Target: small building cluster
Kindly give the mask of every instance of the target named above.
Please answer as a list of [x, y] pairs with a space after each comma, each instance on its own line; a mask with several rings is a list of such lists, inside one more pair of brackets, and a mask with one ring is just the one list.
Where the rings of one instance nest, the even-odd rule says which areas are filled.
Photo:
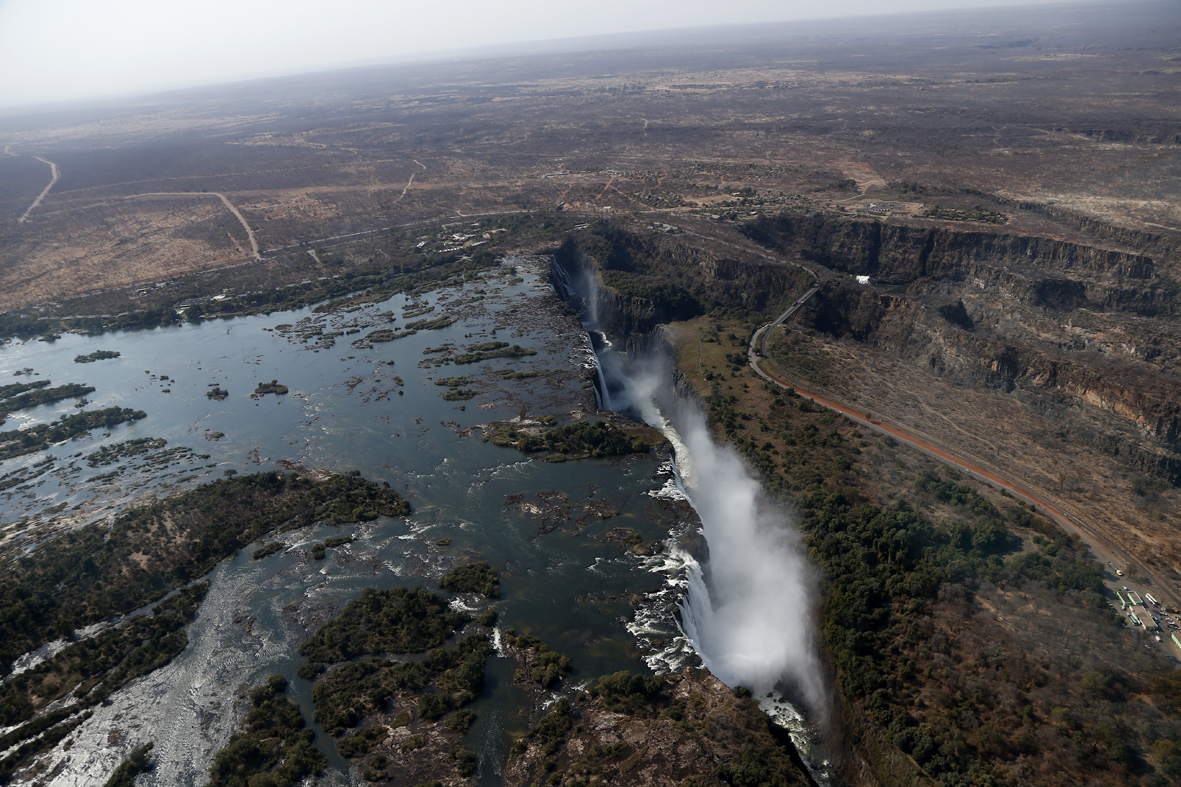
[[1132, 626], [1141, 626], [1148, 632], [1157, 632], [1156, 641], [1162, 641], [1160, 634], [1165, 626], [1173, 630], [1169, 636], [1175, 646], [1181, 651], [1181, 639], [1177, 636], [1181, 628], [1173, 618], [1165, 613], [1173, 608], [1167, 610], [1163, 608], [1158, 611], [1152, 608], [1164, 606], [1148, 592], [1142, 599], [1138, 593], [1125, 587], [1121, 590], [1116, 590], [1115, 594], [1120, 603], [1120, 608], [1125, 612]]
[[892, 212], [899, 210], [902, 206], [900, 203], [892, 201], [882, 201], [880, 202], [871, 202], [863, 204], [858, 207], [858, 211], [864, 213], [871, 215], [885, 216]]

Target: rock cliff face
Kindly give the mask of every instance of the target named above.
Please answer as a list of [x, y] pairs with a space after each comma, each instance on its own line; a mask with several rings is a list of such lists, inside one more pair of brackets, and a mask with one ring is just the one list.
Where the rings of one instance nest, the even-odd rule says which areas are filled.
[[749, 229], [750, 236], [781, 253], [796, 253], [843, 272], [870, 276], [874, 284], [866, 288], [843, 278], [829, 281], [800, 318], [803, 324], [826, 335], [886, 351], [932, 374], [970, 388], [990, 388], [1026, 399], [1062, 438], [1094, 447], [1135, 469], [1181, 484], [1181, 330], [1175, 319], [1181, 306], [1175, 259], [1158, 260], [1138, 253], [994, 231], [958, 230], [822, 215], [784, 216], [757, 221]]
[[919, 291], [935, 289], [934, 282], [996, 290], [1031, 308], [1054, 310], [1090, 309], [1127, 312], [1150, 317], [1175, 316], [1180, 308], [1176, 258], [1162, 263], [1143, 254], [998, 231], [956, 229], [820, 214], [787, 214], [753, 221], [746, 231], [752, 239], [781, 253], [797, 254], [837, 271], [869, 276], [884, 283], [919, 286]]
[[[851, 339], [878, 350], [887, 351], [915, 366], [967, 388], [994, 388], [998, 395], [1018, 395], [1042, 414], [1062, 438], [1095, 447], [1135, 469], [1165, 478], [1175, 485], [1181, 485], [1181, 384], [1175, 376], [1150, 363], [1129, 361], [1128, 354], [1070, 334], [1070, 323], [1058, 326], [1061, 340], [1048, 347], [1042, 342], [976, 328], [989, 319], [984, 306], [968, 298], [938, 309], [926, 307], [917, 299], [887, 294], [844, 282], [827, 284], [800, 318], [804, 325], [833, 337]], [[1089, 333], [1074, 325], [1076, 333]]]
[[565, 242], [554, 254], [556, 270], [571, 283], [588, 274], [596, 278], [598, 285], [596, 319], [601, 329], [619, 339], [650, 335], [659, 324], [692, 317], [718, 307], [739, 307], [755, 311], [771, 308], [794, 292], [801, 292], [811, 277], [799, 268], [751, 257], [743, 260], [720, 249], [707, 248], [700, 238], [688, 234], [632, 233], [609, 226], [591, 228]]

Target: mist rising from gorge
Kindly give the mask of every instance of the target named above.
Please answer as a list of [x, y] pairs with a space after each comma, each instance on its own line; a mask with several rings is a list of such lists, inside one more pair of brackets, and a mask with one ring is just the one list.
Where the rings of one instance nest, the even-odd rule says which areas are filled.
[[815, 579], [796, 526], [787, 513], [767, 501], [759, 483], [739, 456], [731, 449], [714, 441], [701, 408], [674, 395], [667, 367], [662, 364], [647, 364], [643, 372], [632, 377], [628, 386], [641, 416], [663, 430], [674, 444], [680, 481], [701, 520], [709, 554], [706, 565], [691, 569], [689, 591], [682, 610], [682, 627], [711, 671], [729, 686], [744, 686], [760, 697], [778, 687], [815, 713], [825, 714], [826, 700], [812, 614], [816, 597]]
[[728, 685], [748, 687], [758, 698], [778, 688], [805, 706], [814, 721], [827, 722], [827, 700], [812, 611], [817, 599], [816, 584], [796, 524], [785, 511], [771, 504], [743, 461], [733, 450], [714, 441], [700, 404], [677, 395], [670, 360], [657, 354], [645, 359], [621, 359], [598, 329], [599, 291], [589, 267], [573, 273], [555, 264], [555, 287], [579, 306], [597, 352], [598, 373], [597, 386], [601, 407], [636, 416], [661, 430], [674, 446], [681, 486], [700, 517], [709, 555], [703, 565], [690, 565], [688, 591], [682, 607], [682, 627], [710, 671]]

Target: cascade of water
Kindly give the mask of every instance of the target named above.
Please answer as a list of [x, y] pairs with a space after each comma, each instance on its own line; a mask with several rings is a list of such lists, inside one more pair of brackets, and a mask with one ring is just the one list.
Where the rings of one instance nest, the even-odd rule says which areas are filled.
[[[705, 566], [689, 559], [684, 566], [685, 595], [681, 608], [681, 628], [711, 672], [728, 685], [749, 688], [767, 713], [790, 732], [814, 779], [822, 785], [833, 781], [822, 745], [799, 710], [782, 697], [785, 691], [823, 726], [827, 707], [811, 613], [815, 585], [797, 532], [784, 513], [765, 503], [760, 487], [735, 452], [713, 441], [701, 410], [672, 392], [665, 368], [643, 373], [628, 369], [605, 341], [594, 342], [597, 331], [594, 312], [582, 311], [595, 351], [602, 406], [619, 411], [621, 407], [660, 430], [674, 447], [676, 483], [699, 515], [710, 558]], [[587, 304], [593, 299], [561, 270], [571, 300]], [[585, 276], [584, 288], [594, 289], [594, 282]]]

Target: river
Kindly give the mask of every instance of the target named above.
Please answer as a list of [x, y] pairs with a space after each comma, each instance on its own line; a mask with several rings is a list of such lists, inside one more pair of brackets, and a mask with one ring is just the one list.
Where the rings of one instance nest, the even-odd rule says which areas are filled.
[[[301, 466], [344, 472], [356, 469], [372, 481], [387, 481], [409, 499], [415, 511], [408, 519], [383, 519], [334, 531], [357, 539], [316, 562], [307, 547], [329, 533], [325, 527], [282, 534], [286, 550], [256, 562], [246, 549], [211, 572], [212, 587], [188, 633], [190, 645], [170, 665], [125, 687], [45, 759], [49, 785], [101, 784], [132, 747], [154, 740], [157, 769], [140, 784], [203, 785], [212, 756], [241, 722], [247, 689], [275, 673], [285, 674], [309, 721], [311, 685], [295, 676], [297, 643], [366, 587], [429, 586], [455, 562], [486, 558], [501, 574], [500, 624], [534, 635], [574, 659], [576, 684], [622, 669], [676, 668], [689, 654], [674, 617], [680, 598], [675, 555], [640, 556], [607, 539], [613, 528], [629, 528], [650, 543], [696, 528], [694, 513], [678, 497], [668, 458], [653, 454], [612, 461], [541, 462], [481, 440], [481, 425], [523, 414], [571, 420], [594, 408], [585, 381], [595, 361], [586, 335], [548, 287], [548, 259], [519, 258], [462, 285], [323, 315], [310, 309], [92, 337], [66, 335], [54, 342], [13, 342], [0, 347], [0, 377], [93, 384], [87, 409], [118, 405], [145, 410], [149, 417], [53, 447], [51, 471], [11, 489], [0, 510], [11, 548], [48, 523], [99, 521], [136, 501], [234, 472]], [[466, 746], [480, 753], [480, 783], [494, 784], [510, 730], [527, 726], [524, 701], [509, 687], [509, 659], [494, 659]], [[500, 340], [538, 351], [532, 356], [466, 365], [436, 364], [446, 354], [432, 350]], [[168, 446], [112, 465], [90, 466], [87, 459], [97, 449], [141, 437], [164, 438]], [[374, 329], [443, 315], [457, 319], [452, 325], [384, 342], [353, 346]], [[7, 425], [44, 423], [76, 410], [72, 400], [16, 413]], [[465, 375], [475, 398], [447, 402], [434, 379]], [[327, 780], [347, 784], [351, 778], [326, 733], [316, 737], [333, 765]], [[46, 452], [0, 463], [0, 474], [16, 474], [46, 460]], [[289, 388], [287, 395], [250, 397], [257, 384], [275, 380]], [[99, 350], [118, 351], [121, 357], [79, 365], [73, 358]], [[545, 376], [514, 380], [499, 372], [544, 372]], [[230, 393], [221, 402], [205, 395], [213, 385]], [[324, 346], [323, 335], [340, 331], [333, 347]]]

